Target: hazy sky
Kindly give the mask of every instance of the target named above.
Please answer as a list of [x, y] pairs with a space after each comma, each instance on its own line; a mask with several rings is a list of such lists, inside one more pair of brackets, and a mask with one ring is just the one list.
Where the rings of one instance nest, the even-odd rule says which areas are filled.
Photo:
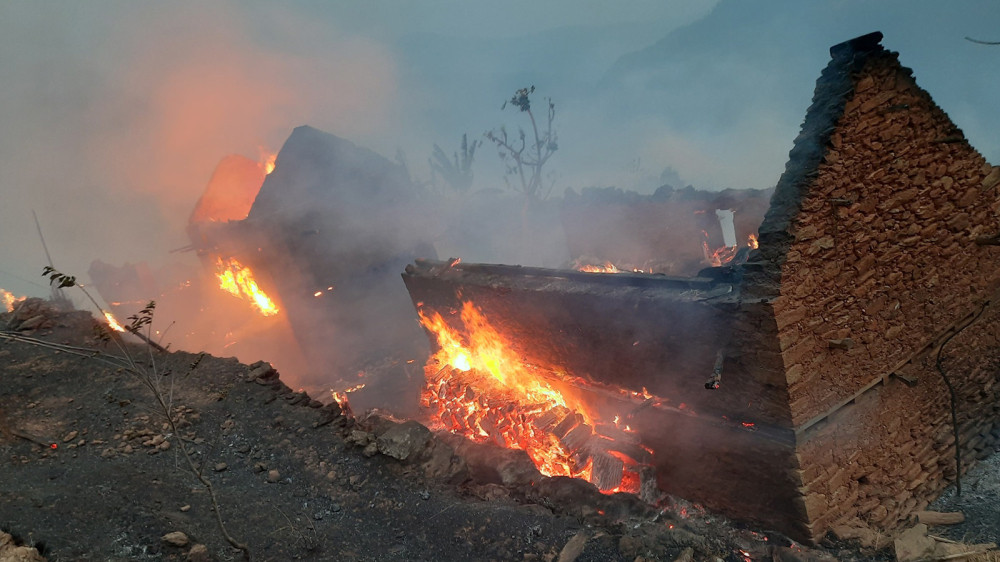
[[[976, 46], [961, 39], [966, 34], [999, 41], [1000, 2], [893, 2], [768, 0], [754, 3], [678, 0], [605, 1], [585, 0], [483, 2], [464, 0], [405, 0], [145, 2], [92, 0], [85, 2], [0, 2], [0, 287], [22, 294], [47, 292], [38, 274], [45, 263], [30, 214], [37, 210], [57, 267], [83, 277], [92, 259], [115, 263], [191, 258], [167, 253], [188, 243], [182, 228], [217, 162], [230, 152], [256, 158], [262, 148], [277, 150], [294, 127], [306, 123], [372, 148], [390, 158], [401, 149], [417, 179], [424, 178], [433, 142], [454, 150], [462, 133], [474, 135], [518, 118], [499, 104], [518, 87], [534, 84], [557, 101], [561, 150], [552, 165], [563, 188], [613, 184], [647, 190], [667, 165], [698, 187], [768, 187], [777, 181], [831, 44], [878, 28], [886, 32], [885, 46], [902, 52], [901, 58], [990, 160], [998, 160], [1000, 111], [994, 107], [1000, 48]], [[605, 79], [619, 57], [650, 47], [678, 28], [697, 22], [710, 26], [669, 53], [664, 66], [624, 74], [621, 83]], [[502, 186], [496, 154], [483, 147], [477, 160], [477, 187]]]

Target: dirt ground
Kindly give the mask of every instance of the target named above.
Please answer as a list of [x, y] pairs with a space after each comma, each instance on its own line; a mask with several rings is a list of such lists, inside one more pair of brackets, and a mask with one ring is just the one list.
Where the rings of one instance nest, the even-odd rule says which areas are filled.
[[[101, 362], [120, 351], [94, 337], [94, 323], [86, 312], [56, 312], [39, 304], [43, 319], [33, 329], [3, 332], [39, 338], [38, 342], [0, 340], [0, 528], [52, 560], [240, 560], [244, 556], [228, 544], [219, 530], [209, 493], [186, 463], [181, 443], [216, 491], [221, 515], [232, 537], [248, 546], [254, 560], [562, 561], [729, 560], [887, 560], [887, 553], [866, 553], [848, 544], [829, 543], [826, 549], [806, 549], [775, 533], [735, 524], [678, 500], [664, 499], [655, 508], [625, 494], [603, 495], [587, 482], [565, 478], [541, 478], [516, 452], [465, 443], [431, 433], [414, 422], [400, 423], [383, 416], [349, 416], [334, 404], [326, 406], [286, 387], [267, 365], [245, 366], [234, 360], [181, 352], [153, 353], [138, 343], [127, 348], [142, 369], [147, 369], [173, 415], [177, 432], [167, 423], [151, 389], [133, 372]], [[973, 484], [961, 501], [999, 503], [995, 476], [992, 484]], [[976, 533], [976, 540], [997, 540], [972, 525], [962, 532]], [[45, 342], [79, 347], [81, 351], [48, 349]], [[177, 531], [187, 536], [175, 545], [162, 538]], [[12, 314], [0, 314], [0, 330], [11, 326]]]

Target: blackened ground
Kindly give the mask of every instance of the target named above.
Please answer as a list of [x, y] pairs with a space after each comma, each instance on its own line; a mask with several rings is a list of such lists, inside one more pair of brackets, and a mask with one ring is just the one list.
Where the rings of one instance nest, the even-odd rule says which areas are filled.
[[[181, 435], [174, 435], [143, 381], [127, 370], [110, 367], [96, 360], [0, 337], [0, 529], [39, 547], [50, 560], [181, 560], [200, 542], [215, 560], [241, 559], [219, 532], [208, 493], [188, 468], [180, 449], [181, 438], [217, 491], [222, 516], [234, 538], [248, 544], [255, 560], [537, 560], [541, 561], [732, 560], [871, 560], [878, 556], [840, 545], [831, 552], [805, 549], [774, 533], [733, 524], [679, 500], [665, 500], [655, 508], [624, 494], [606, 497], [581, 480], [540, 477], [519, 452], [468, 444], [381, 416], [348, 417], [288, 389], [267, 366], [248, 367], [235, 361], [180, 352], [153, 355], [137, 344], [128, 350], [144, 368], [155, 368], [154, 382], [170, 405]], [[115, 347], [94, 340], [92, 319], [83, 312], [61, 313], [39, 307], [45, 321], [16, 333], [118, 354]], [[168, 545], [160, 537], [177, 530], [189, 536], [190, 543], [183, 547]], [[0, 314], [0, 330], [17, 326], [9, 314]]]

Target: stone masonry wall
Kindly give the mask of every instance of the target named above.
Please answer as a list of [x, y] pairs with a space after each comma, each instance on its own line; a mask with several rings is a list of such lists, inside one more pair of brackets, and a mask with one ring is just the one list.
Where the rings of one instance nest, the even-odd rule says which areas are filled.
[[[955, 446], [948, 389], [936, 367], [936, 345], [899, 371], [911, 384], [893, 376], [799, 435], [798, 456], [805, 501], [811, 533], [817, 539], [830, 527], [895, 528], [910, 514], [927, 506], [956, 476]], [[1000, 306], [991, 305], [980, 319], [948, 342], [942, 354], [942, 369], [956, 387], [959, 435], [963, 472], [980, 459], [992, 454], [1000, 438], [1000, 347]]]
[[[992, 167], [966, 141], [962, 133], [898, 63], [898, 55], [881, 47], [879, 32], [831, 48], [832, 60], [819, 79], [814, 99], [761, 229], [761, 250], [748, 263], [743, 297], [757, 299], [773, 308], [796, 442], [801, 496], [809, 534], [816, 540], [835, 525], [892, 527], [931, 501], [956, 474], [948, 389], [935, 365], [937, 347], [956, 331], [942, 354], [945, 372], [956, 389], [963, 468], [989, 452], [998, 439], [1000, 344], [995, 335], [1000, 327], [1000, 313], [992, 306], [1000, 283], [1000, 249], [976, 243], [976, 238], [1000, 234], [1000, 168]], [[974, 316], [977, 323], [961, 329]]]
[[[963, 138], [961, 132], [912, 80], [909, 70], [899, 67], [896, 54], [883, 50], [873, 53], [854, 78], [854, 94], [845, 104], [843, 115], [830, 137], [828, 149], [789, 233], [793, 238], [781, 269], [781, 296], [773, 302], [789, 387], [793, 422], [798, 425], [832, 409], [893, 369], [985, 298], [1000, 281], [1000, 252], [993, 246], [976, 246], [975, 237], [1000, 232], [997, 180], [1000, 176]], [[838, 346], [829, 342], [849, 338], [854, 345]]]

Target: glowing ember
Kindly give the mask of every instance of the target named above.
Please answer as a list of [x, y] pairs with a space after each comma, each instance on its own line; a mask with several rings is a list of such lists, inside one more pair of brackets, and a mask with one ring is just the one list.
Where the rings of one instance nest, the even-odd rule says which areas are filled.
[[110, 312], [105, 312], [103, 313], [110, 328], [121, 333], [126, 331], [114, 317]]
[[606, 492], [626, 491], [637, 492], [640, 484], [640, 460], [646, 461], [650, 452], [612, 424], [599, 422], [569, 386], [556, 381], [571, 378], [562, 373], [551, 373], [526, 364], [510, 349], [502, 335], [493, 328], [478, 308], [469, 302], [464, 302], [460, 316], [464, 329], [461, 335], [448, 326], [440, 314], [419, 312], [422, 325], [436, 337], [439, 349], [426, 365], [427, 384], [422, 394], [422, 405], [429, 409], [433, 425], [478, 441], [492, 441], [501, 446], [525, 450], [542, 474], [553, 476], [573, 476], [589, 480]]
[[250, 301], [259, 311], [263, 316], [271, 316], [277, 314], [279, 310], [274, 303], [258, 286], [253, 276], [252, 271], [233, 258], [226, 260], [218, 257], [216, 275], [220, 282], [220, 288], [233, 295]]
[[5, 312], [12, 312], [14, 305], [20, 301], [24, 300], [25, 297], [17, 298], [11, 293], [1, 288], [0, 289], [0, 303], [2, 303]]
[[653, 273], [653, 268], [651, 267], [645, 269], [636, 267], [619, 266], [607, 260], [602, 264], [579, 263], [579, 260], [573, 267], [578, 271], [592, 273]]

